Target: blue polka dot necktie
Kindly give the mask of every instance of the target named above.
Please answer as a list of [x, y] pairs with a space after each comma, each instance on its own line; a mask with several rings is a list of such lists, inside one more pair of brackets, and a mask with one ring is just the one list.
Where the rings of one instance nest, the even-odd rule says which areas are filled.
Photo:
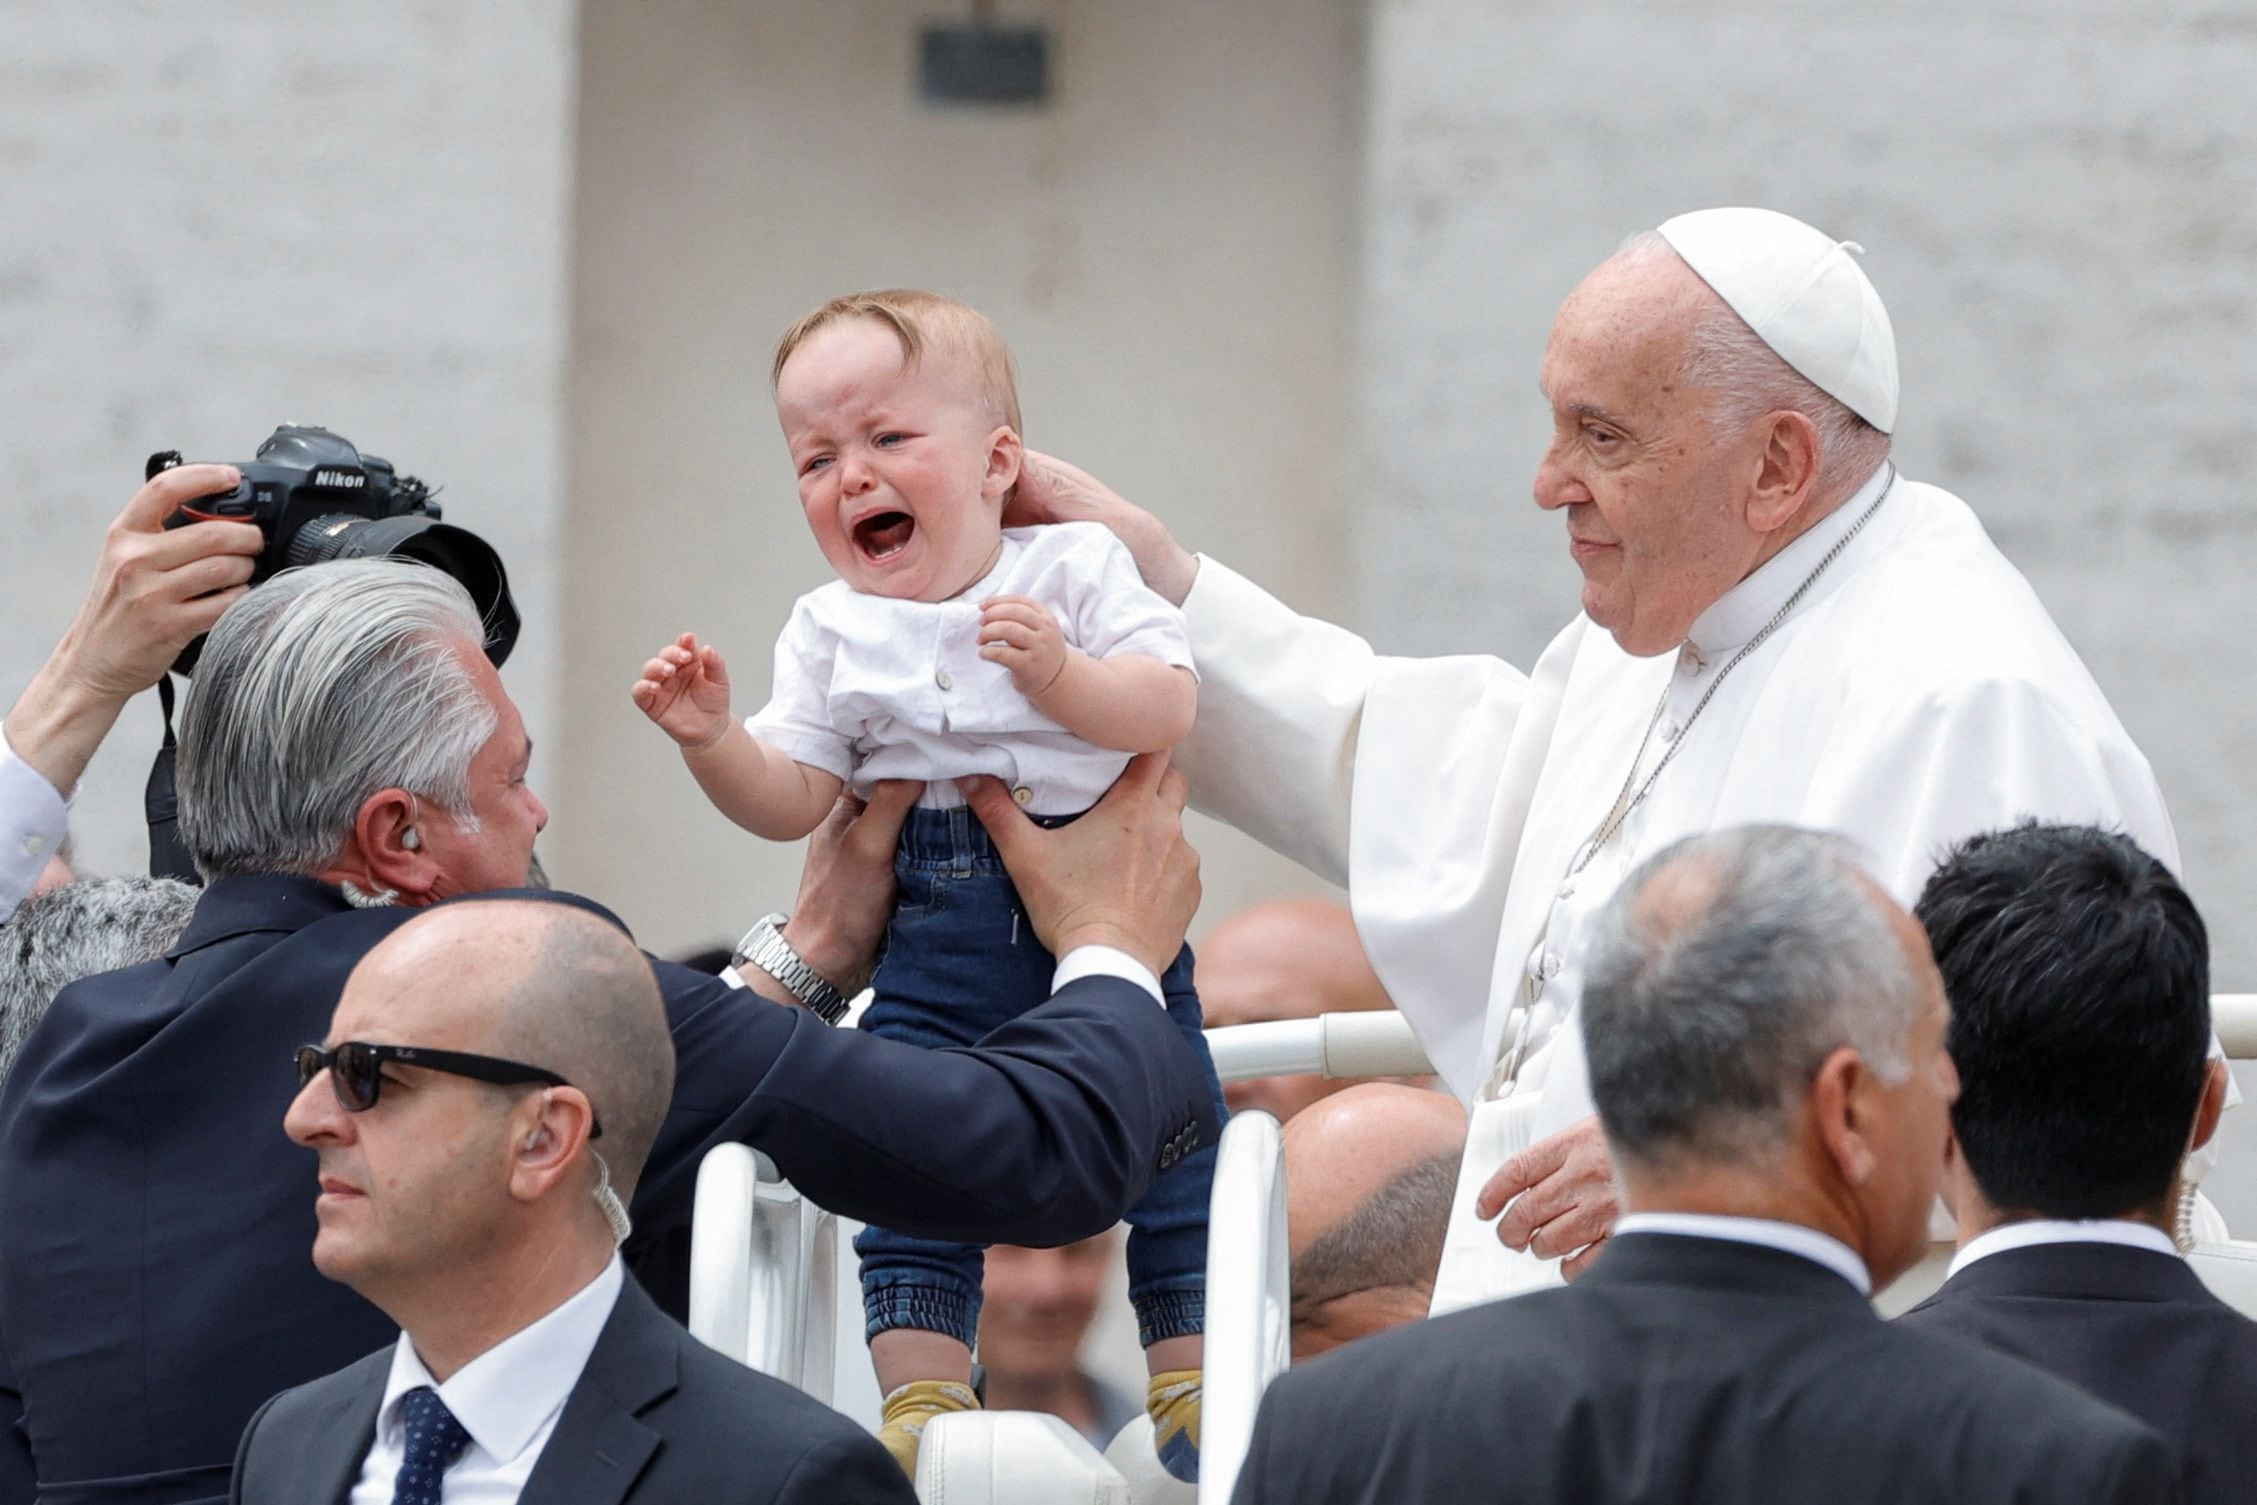
[[405, 1433], [405, 1449], [393, 1496], [393, 1505], [440, 1505], [444, 1472], [459, 1457], [470, 1437], [433, 1389], [425, 1385], [406, 1392], [402, 1398], [402, 1416]]

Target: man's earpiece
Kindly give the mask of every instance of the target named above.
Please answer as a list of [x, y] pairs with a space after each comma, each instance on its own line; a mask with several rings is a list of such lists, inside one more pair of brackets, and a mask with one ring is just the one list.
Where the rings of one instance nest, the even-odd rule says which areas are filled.
[[401, 836], [401, 844], [408, 851], [419, 851], [422, 844], [420, 836], [414, 827], [410, 826], [403, 829]]
[[538, 1127], [527, 1137], [524, 1147], [525, 1152], [530, 1153], [545, 1149], [550, 1141], [550, 1131], [545, 1127]]

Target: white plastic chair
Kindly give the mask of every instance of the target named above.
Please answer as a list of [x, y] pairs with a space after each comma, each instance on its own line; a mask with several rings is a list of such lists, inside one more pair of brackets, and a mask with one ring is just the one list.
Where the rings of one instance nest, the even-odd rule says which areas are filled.
[[970, 1411], [939, 1415], [928, 1424], [920, 1440], [915, 1485], [920, 1501], [944, 1505], [1133, 1505], [1130, 1485], [1092, 1445], [1058, 1417], [1036, 1412]]
[[839, 1237], [834, 1216], [810, 1203], [778, 1175], [772, 1163], [746, 1146], [726, 1143], [709, 1152], [699, 1167], [692, 1226], [690, 1330], [702, 1343], [829, 1404], [833, 1389]]

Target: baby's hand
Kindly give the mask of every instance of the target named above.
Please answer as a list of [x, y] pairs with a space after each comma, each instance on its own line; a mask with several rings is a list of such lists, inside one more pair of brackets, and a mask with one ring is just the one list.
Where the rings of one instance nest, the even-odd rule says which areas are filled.
[[685, 633], [647, 662], [631, 692], [635, 704], [687, 751], [697, 751], [717, 744], [731, 726], [729, 682], [723, 659], [713, 647], [700, 645], [694, 634]]
[[1004, 665], [1020, 692], [1032, 698], [1053, 685], [1065, 664], [1069, 650], [1055, 616], [1041, 604], [1025, 596], [1007, 595], [991, 598], [981, 604], [982, 619], [978, 640], [982, 657]]

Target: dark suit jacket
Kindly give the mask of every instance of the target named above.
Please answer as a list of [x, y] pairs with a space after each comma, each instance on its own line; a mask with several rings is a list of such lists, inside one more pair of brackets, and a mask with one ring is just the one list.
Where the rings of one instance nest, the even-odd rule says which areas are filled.
[[[65, 988], [0, 1087], [0, 1505], [29, 1498], [33, 1470], [56, 1505], [163, 1505], [222, 1497], [235, 1442], [260, 1402], [389, 1342], [395, 1330], [375, 1309], [313, 1270], [315, 1157], [286, 1140], [279, 1125], [295, 1089], [291, 1050], [320, 1039], [352, 965], [413, 911], [348, 909], [335, 889], [300, 877], [229, 878], [211, 886], [169, 957]], [[1166, 1014], [1130, 983], [1090, 978], [968, 1051], [926, 1051], [841, 1029], [676, 966], [658, 964], [678, 1056], [675, 1099], [634, 1201], [630, 1259], [680, 1242], [702, 1153], [726, 1139], [757, 1144], [812, 1198], [848, 1215], [953, 1240], [1056, 1243], [1112, 1223], [1161, 1167], [1214, 1128], [1203, 1069]]]
[[[791, 1387], [726, 1359], [691, 1338], [630, 1281], [626, 1285], [520, 1497], [520, 1505], [901, 1505], [916, 1498], [900, 1468], [870, 1434]], [[370, 1448], [394, 1349], [389, 1345], [344, 1369], [279, 1395], [260, 1409], [241, 1437], [230, 1498], [234, 1505], [344, 1505]]]
[[1235, 1498], [1242, 1505], [1415, 1505], [1504, 1499], [1522, 1505], [1962, 1505], [2178, 1501], [2180, 1497], [2169, 1446], [2147, 1428], [2051, 1377], [1978, 1347], [1888, 1324], [1837, 1274], [1790, 1253], [1714, 1240], [1643, 1233], [1620, 1235], [1575, 1285], [1486, 1305], [1360, 1341], [1283, 1374], [1266, 1395]]
[[2000, 1251], [1965, 1267], [1925, 1302], [1900, 1316], [1898, 1324], [1919, 1330], [1952, 1333], [1998, 1349], [2060, 1376], [2156, 1428], [2179, 1449], [2188, 1502], [2245, 1501], [2257, 1496], [2257, 1325], [2211, 1294], [2184, 1260], [2155, 1251], [2085, 1241]]

